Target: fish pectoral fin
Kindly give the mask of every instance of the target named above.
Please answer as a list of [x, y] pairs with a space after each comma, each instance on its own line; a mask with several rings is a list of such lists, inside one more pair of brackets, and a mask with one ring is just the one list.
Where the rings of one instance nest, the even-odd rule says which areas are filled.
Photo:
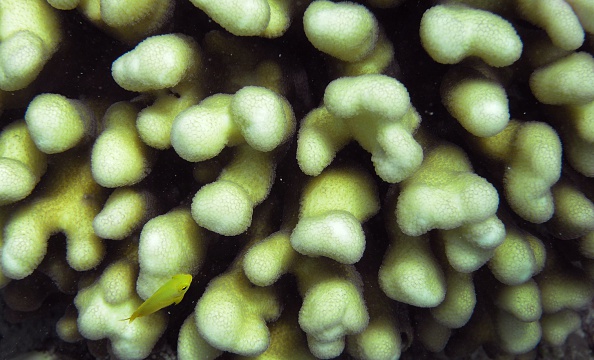
[[183, 297], [179, 297], [175, 299], [174, 300], [174, 304], [177, 305], [182, 301]]

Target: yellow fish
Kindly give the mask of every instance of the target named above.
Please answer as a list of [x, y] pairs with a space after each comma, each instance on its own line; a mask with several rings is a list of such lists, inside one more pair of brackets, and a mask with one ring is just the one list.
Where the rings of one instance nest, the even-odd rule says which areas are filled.
[[146, 316], [155, 312], [174, 303], [177, 305], [181, 302], [192, 281], [192, 275], [186, 274], [178, 274], [175, 275], [163, 285], [151, 296], [134, 311], [130, 317], [122, 320], [128, 320], [131, 322], [138, 317]]

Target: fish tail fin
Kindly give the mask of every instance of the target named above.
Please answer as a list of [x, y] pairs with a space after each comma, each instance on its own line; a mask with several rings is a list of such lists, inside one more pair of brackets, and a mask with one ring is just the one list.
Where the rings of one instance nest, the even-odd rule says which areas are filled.
[[129, 321], [130, 324], [137, 316], [133, 315], [128, 318], [122, 319], [119, 320], [122, 321]]

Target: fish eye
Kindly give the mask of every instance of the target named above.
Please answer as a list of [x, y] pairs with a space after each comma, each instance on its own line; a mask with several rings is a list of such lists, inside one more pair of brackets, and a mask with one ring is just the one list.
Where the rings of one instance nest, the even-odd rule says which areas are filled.
[[188, 287], [189, 286], [184, 286], [180, 289], [183, 291], [185, 291]]

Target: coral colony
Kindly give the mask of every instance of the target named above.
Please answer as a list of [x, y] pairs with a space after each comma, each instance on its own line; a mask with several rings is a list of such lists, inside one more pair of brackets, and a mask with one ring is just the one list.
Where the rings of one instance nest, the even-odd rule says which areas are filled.
[[[490, 356], [535, 356], [540, 344], [559, 346], [582, 325], [581, 313], [594, 296], [594, 50], [594, 6], [591, 0], [424, 1], [410, 0], [313, 1], [269, 0], [0, 0], [0, 226], [0, 284], [5, 301], [14, 310], [43, 306], [43, 296], [19, 297], [23, 290], [36, 291], [30, 279], [45, 279], [72, 304], [55, 326], [58, 336], [120, 359], [141, 359], [150, 355], [159, 339], [167, 339], [181, 360], [244, 356], [262, 359], [327, 359], [339, 356], [370, 360], [395, 359], [414, 348], [461, 357], [482, 347]], [[130, 321], [123, 321], [177, 273], [193, 275], [194, 281], [180, 304]]]

